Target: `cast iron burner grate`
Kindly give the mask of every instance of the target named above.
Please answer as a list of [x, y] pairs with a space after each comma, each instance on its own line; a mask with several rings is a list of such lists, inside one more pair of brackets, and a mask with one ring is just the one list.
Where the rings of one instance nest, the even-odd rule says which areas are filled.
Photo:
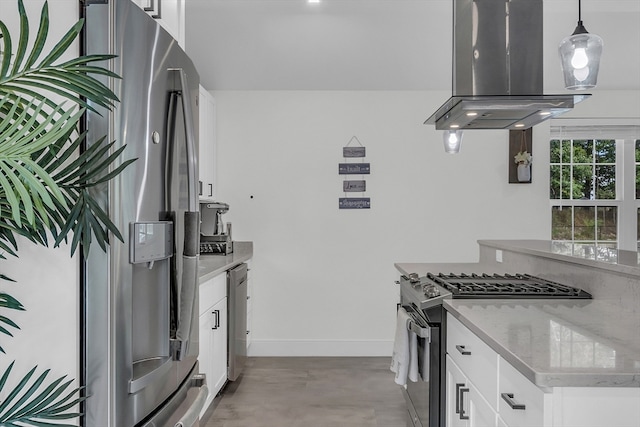
[[427, 273], [427, 277], [452, 293], [452, 298], [575, 298], [592, 299], [590, 294], [578, 288], [568, 286], [548, 280], [526, 274], [506, 274], [502, 275], [496, 274], [491, 275], [487, 274], [437, 274]]

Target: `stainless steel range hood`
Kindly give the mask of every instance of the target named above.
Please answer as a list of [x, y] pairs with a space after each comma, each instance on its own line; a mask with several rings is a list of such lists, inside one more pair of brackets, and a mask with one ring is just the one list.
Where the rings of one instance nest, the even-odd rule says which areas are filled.
[[424, 124], [434, 124], [437, 130], [460, 129], [525, 129], [570, 110], [577, 103], [587, 98], [591, 94], [569, 94], [543, 95], [543, 0], [453, 0], [454, 29], [453, 42], [453, 96], [426, 120]]

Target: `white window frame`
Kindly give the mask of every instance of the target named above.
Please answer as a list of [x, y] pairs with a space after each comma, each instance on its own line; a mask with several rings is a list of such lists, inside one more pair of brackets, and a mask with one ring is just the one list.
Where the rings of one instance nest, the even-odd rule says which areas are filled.
[[640, 200], [635, 198], [635, 173], [636, 169], [635, 154], [635, 140], [640, 138], [640, 120], [632, 119], [622, 119], [618, 120], [610, 119], [557, 119], [552, 121], [550, 139], [570, 140], [585, 139], [616, 139], [616, 199], [577, 200], [573, 199], [550, 199], [550, 210], [555, 206], [588, 206], [592, 207], [605, 206], [617, 206], [618, 223], [617, 236], [617, 247], [622, 250], [637, 251], [640, 244], [637, 238], [638, 231], [637, 214], [640, 204]]

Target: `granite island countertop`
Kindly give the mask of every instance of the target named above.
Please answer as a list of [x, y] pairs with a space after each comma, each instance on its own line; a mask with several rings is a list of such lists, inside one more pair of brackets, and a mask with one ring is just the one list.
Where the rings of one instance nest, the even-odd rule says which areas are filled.
[[[444, 301], [444, 308], [459, 320], [527, 378], [540, 387], [640, 387], [640, 312], [625, 310], [610, 301], [590, 300], [487, 300], [449, 299]], [[422, 276], [427, 272], [466, 273], [512, 273], [505, 264], [503, 270], [496, 272], [496, 266], [479, 263], [398, 263], [394, 265], [402, 275], [414, 272]]]
[[212, 255], [210, 254], [200, 255], [198, 267], [199, 282], [202, 283], [252, 258], [253, 256], [253, 242], [237, 242], [233, 241], [233, 252], [228, 255]]

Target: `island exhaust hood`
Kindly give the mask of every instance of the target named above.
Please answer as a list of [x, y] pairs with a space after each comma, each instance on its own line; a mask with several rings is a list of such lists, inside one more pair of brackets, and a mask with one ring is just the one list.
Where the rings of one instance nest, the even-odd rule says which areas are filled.
[[577, 103], [587, 98], [591, 94], [569, 94], [543, 95], [543, 0], [453, 0], [454, 31], [453, 38], [453, 96], [426, 120], [424, 124], [434, 124], [437, 130], [463, 129], [525, 129], [570, 110]]

